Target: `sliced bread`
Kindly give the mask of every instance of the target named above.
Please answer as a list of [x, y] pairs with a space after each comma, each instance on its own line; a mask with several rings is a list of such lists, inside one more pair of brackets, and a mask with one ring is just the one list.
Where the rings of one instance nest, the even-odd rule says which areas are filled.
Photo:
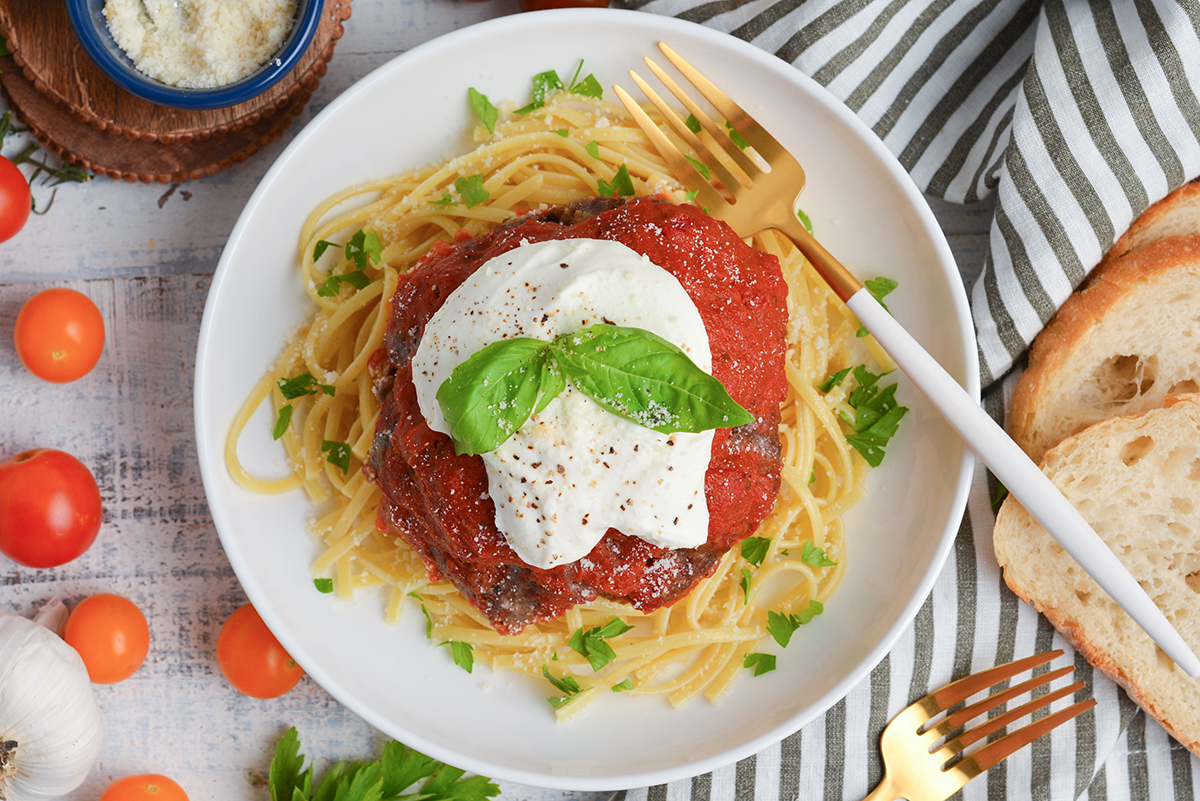
[[1175, 236], [1148, 243], [1097, 269], [1084, 288], [1074, 293], [1035, 340], [1030, 352], [1028, 368], [1013, 393], [1010, 417], [1011, 435], [1032, 458], [1039, 462], [1047, 450], [1066, 437], [1104, 419], [1117, 415], [1136, 414], [1162, 405], [1166, 395], [1200, 390], [1200, 236]]
[[[1108, 419], [1062, 441], [1046, 454], [1042, 469], [1090, 523], [1194, 649], [1200, 653], [1200, 395], [1168, 397], [1167, 406], [1138, 415]], [[994, 532], [995, 551], [1006, 581], [1016, 594], [1037, 608], [1093, 664], [1121, 684], [1138, 704], [1163, 723], [1166, 729], [1190, 749], [1200, 755], [1200, 684], [1177, 667], [1011, 496], [1000, 509]]]
[[1176, 236], [1188, 236], [1200, 234], [1200, 178], [1182, 186], [1151, 206], [1139, 216], [1112, 246], [1101, 263], [1101, 267], [1131, 252], [1138, 250], [1155, 241]]

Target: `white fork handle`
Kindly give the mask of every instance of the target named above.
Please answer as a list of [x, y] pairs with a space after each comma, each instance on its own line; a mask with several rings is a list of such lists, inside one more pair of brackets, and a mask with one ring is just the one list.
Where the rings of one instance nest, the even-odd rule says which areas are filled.
[[1095, 531], [1026, 454], [967, 393], [865, 289], [858, 290], [846, 304], [918, 389], [924, 394], [1007, 489], [1123, 610], [1192, 678], [1200, 677], [1200, 661], [1170, 622]]

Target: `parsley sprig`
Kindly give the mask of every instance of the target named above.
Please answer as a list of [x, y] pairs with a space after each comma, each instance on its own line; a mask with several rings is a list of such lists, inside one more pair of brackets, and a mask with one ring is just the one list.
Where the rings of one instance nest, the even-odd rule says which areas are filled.
[[500, 787], [485, 776], [464, 777], [465, 771], [435, 760], [394, 740], [386, 742], [379, 760], [339, 762], [327, 770], [319, 782], [315, 779], [313, 762], [305, 768], [296, 729], [292, 727], [281, 737], [269, 769], [268, 785], [271, 801], [480, 801], [500, 795]]
[[625, 623], [617, 617], [614, 617], [605, 624], [587, 629], [576, 629], [567, 645], [586, 659], [595, 671], [598, 671], [613, 661], [616, 657], [615, 651], [605, 640], [617, 637], [631, 630], [632, 626]]
[[364, 289], [371, 281], [365, 270], [372, 263], [378, 264], [382, 257], [382, 244], [378, 233], [359, 229], [343, 247], [327, 240], [319, 240], [314, 247], [313, 256], [314, 263], [331, 247], [342, 247], [347, 261], [354, 265], [354, 269], [346, 273], [329, 275], [318, 290], [318, 297], [333, 297], [339, 294], [342, 284], [348, 284], [357, 289]]
[[570, 82], [565, 85], [555, 70], [549, 70], [536, 74], [532, 80], [532, 99], [530, 103], [516, 110], [515, 114], [526, 115], [545, 105], [547, 99], [557, 93], [565, 91], [569, 93], [600, 99], [603, 94], [603, 88], [597, 79], [591, 73], [580, 79], [584, 62], [581, 59]]
[[852, 372], [856, 385], [847, 398], [847, 403], [854, 412], [853, 416], [843, 412], [842, 417], [854, 432], [847, 436], [847, 442], [858, 451], [872, 467], [877, 467], [884, 458], [886, 445], [897, 432], [899, 422], [909, 409], [899, 405], [895, 398], [897, 384], [880, 387], [878, 382], [886, 373], [874, 374], [861, 364], [852, 368], [846, 368], [829, 376], [816, 388], [825, 394], [843, 383]]
[[[315, 394], [320, 391], [330, 396], [334, 396], [336, 391], [333, 385], [319, 383], [308, 370], [292, 378], [278, 380], [277, 385], [284, 398], [290, 401], [302, 397]], [[273, 432], [273, 437], [276, 441], [281, 438], [289, 426], [295, 410], [290, 402], [280, 408], [276, 423]]]
[[547, 665], [543, 664], [542, 672], [544, 676], [562, 695], [548, 697], [547, 701], [556, 709], [561, 707], [567, 703], [574, 697], [584, 690], [575, 678], [569, 675], [558, 677], [551, 673]]

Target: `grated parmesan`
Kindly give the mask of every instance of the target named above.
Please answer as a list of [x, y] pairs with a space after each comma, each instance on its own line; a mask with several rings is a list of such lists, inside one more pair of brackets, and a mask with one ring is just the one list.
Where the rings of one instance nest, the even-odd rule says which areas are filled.
[[186, 88], [212, 88], [230, 84], [249, 76], [277, 53], [293, 26], [297, 0], [106, 0], [104, 10], [109, 29], [118, 46], [129, 56], [139, 71], [165, 84]]

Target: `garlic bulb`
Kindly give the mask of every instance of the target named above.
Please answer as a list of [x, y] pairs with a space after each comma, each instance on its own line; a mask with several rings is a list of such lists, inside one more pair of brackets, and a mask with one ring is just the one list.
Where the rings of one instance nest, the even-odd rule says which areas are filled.
[[63, 796], [80, 785], [98, 756], [101, 742], [100, 713], [84, 663], [75, 650], [44, 625], [0, 609], [0, 801], [32, 801]]

